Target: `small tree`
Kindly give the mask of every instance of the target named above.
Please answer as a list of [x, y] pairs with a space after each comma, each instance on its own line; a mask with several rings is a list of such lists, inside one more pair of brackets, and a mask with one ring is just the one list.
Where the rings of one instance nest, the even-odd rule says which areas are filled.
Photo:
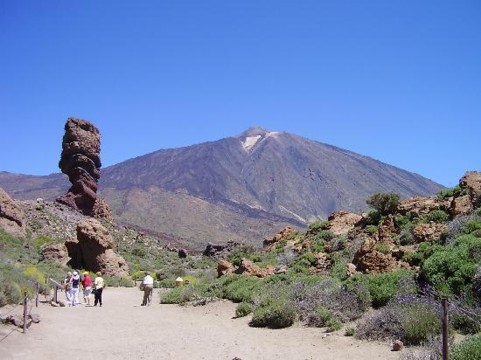
[[392, 193], [375, 193], [369, 197], [366, 201], [367, 204], [379, 212], [383, 216], [394, 213], [396, 210], [399, 203], [400, 197], [398, 194]]

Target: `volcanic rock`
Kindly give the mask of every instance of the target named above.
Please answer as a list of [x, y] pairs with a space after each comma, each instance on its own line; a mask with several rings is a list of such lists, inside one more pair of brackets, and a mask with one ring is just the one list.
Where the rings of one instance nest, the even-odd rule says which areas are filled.
[[89, 269], [93, 271], [100, 271], [104, 274], [112, 276], [124, 276], [128, 275], [128, 266], [126, 261], [119, 255], [113, 251], [113, 240], [107, 229], [100, 224], [96, 219], [87, 219], [77, 224], [77, 237], [78, 243], [76, 247], [74, 242], [70, 242], [70, 248], [68, 253], [78, 251], [81, 257], [80, 263], [72, 263], [72, 267]]
[[26, 237], [25, 217], [24, 213], [20, 207], [16, 203], [1, 187], [0, 190], [0, 228], [2, 228], [8, 233], [14, 236], [21, 237]]
[[63, 203], [89, 216], [95, 216], [111, 218], [110, 211], [104, 202], [97, 201], [97, 185], [100, 175], [100, 169], [101, 165], [100, 156], [100, 134], [98, 129], [94, 125], [87, 121], [74, 118], [69, 118], [65, 126], [65, 133], [63, 138], [61, 158], [59, 162], [59, 167], [63, 173], [67, 175], [72, 185], [68, 192], [57, 199], [58, 202]]
[[328, 228], [333, 234], [337, 236], [346, 234], [352, 229], [361, 221], [362, 217], [361, 215], [352, 213], [345, 211], [338, 211], [331, 214], [328, 218], [329, 223]]

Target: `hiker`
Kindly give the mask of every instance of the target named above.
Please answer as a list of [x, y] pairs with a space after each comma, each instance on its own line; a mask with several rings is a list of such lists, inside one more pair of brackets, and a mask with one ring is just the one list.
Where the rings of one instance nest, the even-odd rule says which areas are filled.
[[102, 275], [100, 271], [99, 270], [96, 274], [96, 278], [94, 280], [94, 306], [97, 306], [98, 303], [102, 308], [102, 296], [104, 285], [104, 279], [100, 276]]
[[84, 272], [84, 275], [82, 281], [83, 292], [84, 304], [86, 305], [90, 305], [90, 296], [92, 288], [92, 279], [88, 272]]
[[152, 300], [153, 286], [154, 281], [153, 280], [153, 279], [147, 271], [143, 274], [145, 275], [142, 282], [141, 286], [143, 287], [143, 301], [141, 305], [141, 306], [145, 306], [148, 305], [149, 307]]
[[79, 303], [79, 298], [78, 300], [79, 295], [80, 283], [80, 277], [77, 271], [75, 271], [73, 272], [72, 281], [72, 287], [71, 291], [72, 295], [72, 304], [73, 306], [77, 306]]
[[67, 306], [71, 306], [72, 302], [72, 273], [69, 271], [66, 276], [63, 283], [64, 287], [67, 305]]

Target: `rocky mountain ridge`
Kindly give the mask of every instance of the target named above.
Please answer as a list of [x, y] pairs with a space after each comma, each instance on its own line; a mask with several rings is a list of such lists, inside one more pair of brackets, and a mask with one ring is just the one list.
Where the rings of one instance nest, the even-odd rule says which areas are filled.
[[[402, 198], [418, 195], [430, 195], [442, 190], [442, 186], [420, 176], [352, 152], [287, 133], [273, 132], [258, 128], [252, 128], [238, 136], [181, 148], [160, 150], [102, 169], [99, 184], [99, 195], [106, 200], [116, 221], [129, 225], [156, 236], [173, 239], [181, 246], [200, 250], [209, 242], [224, 242], [231, 240], [260, 245], [262, 239], [287, 226], [305, 228], [307, 224], [320, 218], [327, 218], [333, 211], [340, 210], [359, 212], [367, 208], [366, 199], [374, 192], [392, 192], [400, 194]], [[0, 185], [16, 199], [55, 198], [69, 187], [64, 175], [54, 174], [44, 177], [35, 177], [4, 173], [0, 174]]]

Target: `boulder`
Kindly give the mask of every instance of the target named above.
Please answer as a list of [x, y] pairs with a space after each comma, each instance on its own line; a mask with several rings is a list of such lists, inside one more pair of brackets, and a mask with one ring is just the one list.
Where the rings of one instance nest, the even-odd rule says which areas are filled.
[[362, 219], [361, 215], [344, 211], [338, 211], [331, 214], [328, 218], [329, 224], [327, 228], [337, 236], [346, 234], [356, 226]]
[[422, 223], [417, 225], [413, 230], [413, 234], [415, 241], [419, 243], [422, 242], [434, 242], [439, 240], [445, 234], [447, 230], [447, 226], [443, 223], [438, 223], [432, 222], [427, 224]]
[[392, 243], [392, 238], [394, 233], [395, 235], [397, 231], [395, 221], [393, 215], [389, 214], [379, 226], [378, 229], [378, 240], [381, 242], [388, 243]]
[[451, 215], [455, 216], [462, 215], [466, 215], [470, 213], [473, 209], [473, 207], [471, 199], [469, 195], [465, 195], [463, 196], [457, 197], [452, 200], [450, 208]]
[[221, 260], [218, 262], [217, 271], [219, 277], [221, 276], [230, 274], [234, 272], [234, 268], [233, 264], [226, 260]]
[[238, 268], [234, 271], [237, 274], [245, 274], [251, 276], [255, 276], [261, 278], [263, 278], [274, 274], [275, 270], [274, 266], [270, 265], [266, 266], [267, 267], [262, 268], [254, 264], [251, 260], [243, 258], [241, 261], [241, 263]]
[[481, 201], [481, 172], [471, 171], [465, 173], [465, 175], [460, 179], [459, 183], [460, 187], [467, 190], [473, 206], [478, 206]]
[[23, 211], [11, 197], [0, 187], [0, 227], [4, 229], [8, 233], [14, 236], [23, 238], [26, 236], [26, 232], [25, 215]]
[[41, 254], [41, 260], [52, 260], [66, 266], [70, 259], [67, 247], [65, 244], [48, 244], [42, 249]]
[[66, 245], [69, 251], [69, 254], [72, 259], [70, 265], [75, 268], [84, 268], [93, 271], [100, 271], [104, 274], [112, 276], [128, 276], [128, 266], [126, 261], [119, 255], [113, 251], [113, 241], [112, 237], [106, 228], [102, 226], [98, 220], [94, 219], [87, 219], [77, 223], [77, 241], [69, 241]]
[[270, 249], [274, 247], [280, 240], [288, 238], [291, 234], [295, 232], [295, 230], [291, 227], [290, 226], [286, 226], [286, 227], [276, 234], [271, 238], [265, 238], [263, 242], [263, 247], [267, 249]]
[[435, 196], [427, 197], [416, 196], [402, 201], [398, 206], [398, 211], [401, 215], [405, 215], [410, 214], [418, 217], [429, 213], [435, 210], [445, 210], [449, 209], [450, 205], [450, 200], [442, 200]]

